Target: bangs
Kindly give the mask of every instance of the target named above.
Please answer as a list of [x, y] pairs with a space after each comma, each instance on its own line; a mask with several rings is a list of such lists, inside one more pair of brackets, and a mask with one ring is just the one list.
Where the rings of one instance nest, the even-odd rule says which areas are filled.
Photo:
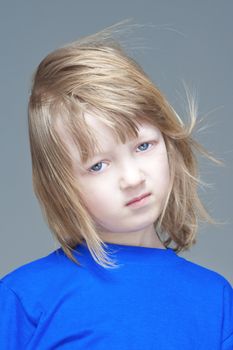
[[[73, 144], [74, 150], [77, 149], [79, 158], [82, 163], [86, 163], [89, 159], [93, 158], [96, 154], [102, 152], [101, 146], [97, 141], [94, 128], [89, 126], [85, 119], [85, 113], [90, 114], [103, 123], [111, 132], [117, 143], [124, 143], [138, 137], [139, 125], [145, 120], [149, 121], [145, 118], [137, 116], [132, 117], [126, 114], [118, 114], [111, 112], [101, 111], [95, 108], [86, 108], [81, 107], [75, 103], [71, 106], [69, 106], [69, 111], [62, 112], [61, 107], [59, 110], [59, 120], [62, 131], [65, 131], [66, 135], [65, 137]], [[59, 139], [63, 142], [60, 136]]]

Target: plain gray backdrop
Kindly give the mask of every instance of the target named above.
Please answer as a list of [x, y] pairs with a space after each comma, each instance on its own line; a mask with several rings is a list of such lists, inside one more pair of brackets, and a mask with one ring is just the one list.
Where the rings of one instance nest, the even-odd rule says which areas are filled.
[[1, 219], [0, 272], [1, 276], [26, 263], [46, 255], [59, 246], [45, 223], [38, 203], [32, 189], [31, 164], [27, 125], [27, 105], [32, 74], [39, 62], [51, 51], [67, 43], [96, 32], [124, 19], [132, 18], [132, 22], [147, 26], [136, 30], [130, 46], [139, 48], [131, 51], [155, 84], [159, 87], [183, 119], [188, 120], [183, 108], [185, 95], [182, 80], [195, 92], [199, 103], [199, 116], [205, 119], [203, 126], [196, 136], [199, 142], [217, 157], [225, 162], [225, 166], [217, 166], [209, 161], [200, 159], [201, 178], [210, 185], [199, 193], [210, 213], [215, 219], [225, 224], [217, 226], [204, 224], [199, 227], [196, 244], [190, 250], [179, 254], [187, 259], [220, 273], [233, 284], [232, 225], [232, 163], [233, 159], [232, 120], [233, 81], [232, 76], [233, 49], [232, 45], [233, 29], [233, 2], [229, 0], [156, 0], [92, 1], [88, 0], [12, 1], [0, 1], [0, 26], [1, 46], [0, 50], [1, 88], [1, 166], [1, 190], [0, 211]]

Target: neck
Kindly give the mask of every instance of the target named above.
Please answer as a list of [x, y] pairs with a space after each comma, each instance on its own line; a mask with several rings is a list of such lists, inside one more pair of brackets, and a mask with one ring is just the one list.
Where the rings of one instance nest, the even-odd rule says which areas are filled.
[[123, 233], [122, 232], [118, 233], [114, 232], [101, 232], [100, 236], [103, 241], [107, 243], [119, 244], [126, 245], [136, 246], [149, 247], [157, 248], [166, 249], [160, 240], [156, 232], [155, 231], [153, 226], [139, 231]]

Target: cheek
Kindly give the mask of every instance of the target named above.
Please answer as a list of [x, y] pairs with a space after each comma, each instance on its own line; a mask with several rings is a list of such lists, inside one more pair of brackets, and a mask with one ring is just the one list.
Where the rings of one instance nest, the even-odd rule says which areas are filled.
[[166, 155], [160, 155], [162, 156], [158, 157], [155, 163], [151, 163], [149, 170], [151, 176], [155, 183], [154, 185], [155, 185], [158, 191], [165, 192], [168, 190], [170, 182], [170, 171], [169, 166], [168, 159]]
[[104, 208], [106, 202], [107, 204], [110, 196], [111, 198], [112, 194], [111, 192], [110, 194], [110, 189], [105, 180], [103, 184], [103, 182], [100, 177], [97, 179], [91, 179], [91, 181], [84, 181], [80, 183], [83, 192], [82, 196], [83, 200], [85, 203], [90, 212], [100, 212], [105, 209]]
[[169, 172], [169, 165], [167, 153], [162, 149], [160, 152], [150, 159], [149, 160], [149, 167], [152, 172], [152, 169], [154, 173], [162, 174], [167, 175]]
[[164, 186], [169, 187], [170, 181], [170, 170], [168, 161], [167, 161], [163, 164], [162, 177]]

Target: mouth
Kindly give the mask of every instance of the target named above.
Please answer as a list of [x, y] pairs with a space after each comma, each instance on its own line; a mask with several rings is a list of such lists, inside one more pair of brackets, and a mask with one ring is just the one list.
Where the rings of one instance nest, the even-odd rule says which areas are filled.
[[134, 203], [140, 202], [140, 201], [146, 197], [150, 196], [152, 194], [150, 193], [146, 193], [138, 197], [133, 198], [133, 199], [126, 203], [126, 206], [128, 206]]

